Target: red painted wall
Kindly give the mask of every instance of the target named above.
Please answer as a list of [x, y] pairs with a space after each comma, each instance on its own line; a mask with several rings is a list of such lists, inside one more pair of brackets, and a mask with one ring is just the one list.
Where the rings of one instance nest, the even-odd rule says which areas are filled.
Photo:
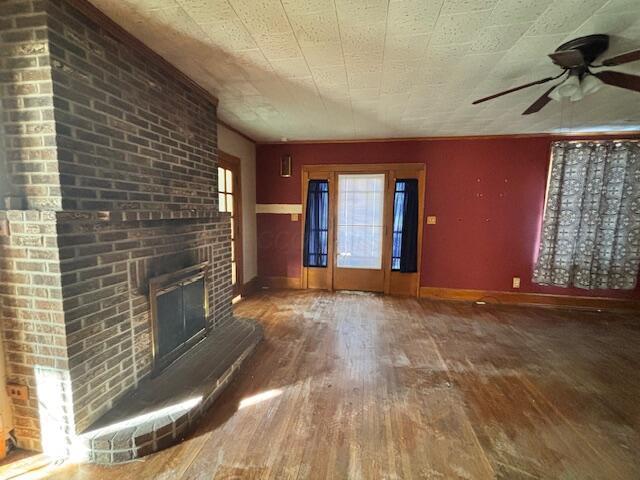
[[[421, 286], [432, 287], [510, 291], [513, 276], [521, 277], [521, 292], [628, 297], [640, 298], [640, 287], [632, 292], [608, 291], [590, 291], [539, 286], [531, 282], [542, 216], [550, 151], [551, 137], [505, 137], [488, 139], [461, 139], [389, 142], [269, 145], [257, 146], [256, 199], [257, 204], [282, 203], [302, 203], [301, 172], [303, 164], [406, 163], [424, 162], [426, 166], [426, 215], [437, 215], [437, 225], [424, 225]], [[301, 222], [292, 222], [289, 215], [258, 214], [258, 269], [261, 276], [299, 276], [301, 269]], [[293, 157], [293, 177], [285, 178], [279, 177], [279, 160], [284, 153]]]

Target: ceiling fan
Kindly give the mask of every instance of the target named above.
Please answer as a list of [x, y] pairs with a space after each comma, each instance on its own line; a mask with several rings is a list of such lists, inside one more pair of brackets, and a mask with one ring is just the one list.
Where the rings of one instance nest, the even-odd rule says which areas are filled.
[[562, 81], [554, 85], [542, 94], [522, 115], [528, 115], [539, 111], [552, 100], [561, 100], [568, 97], [571, 101], [577, 101], [590, 94], [594, 93], [606, 84], [634, 91], [640, 92], [640, 76], [609, 70], [594, 72], [590, 70], [610, 66], [616, 66], [640, 60], [640, 49], [626, 53], [604, 60], [600, 65], [593, 65], [594, 60], [607, 50], [609, 43], [609, 35], [597, 34], [574, 39], [559, 46], [554, 53], [547, 55], [563, 70], [559, 75], [545, 78], [526, 84], [474, 101], [474, 105], [517, 91], [565, 77]]

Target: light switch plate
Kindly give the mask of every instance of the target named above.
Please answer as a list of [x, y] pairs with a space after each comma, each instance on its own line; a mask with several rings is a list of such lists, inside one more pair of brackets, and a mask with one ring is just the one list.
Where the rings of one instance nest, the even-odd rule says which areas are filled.
[[433, 225], [437, 223], [437, 217], [435, 216], [427, 216], [427, 224]]
[[292, 214], [291, 215], [291, 221], [296, 222], [297, 222], [299, 218], [298, 214], [294, 214], [296, 213]]
[[521, 284], [520, 277], [513, 277], [512, 286], [515, 290], [516, 289], [520, 288], [520, 282]]

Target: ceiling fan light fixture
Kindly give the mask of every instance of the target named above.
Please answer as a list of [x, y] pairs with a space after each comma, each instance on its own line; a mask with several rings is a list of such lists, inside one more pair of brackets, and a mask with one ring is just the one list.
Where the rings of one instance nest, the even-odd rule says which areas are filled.
[[591, 74], [587, 74], [582, 80], [581, 83], [582, 91], [585, 96], [592, 94], [596, 92], [602, 88], [605, 84], [600, 79], [595, 76]]
[[560, 95], [558, 87], [555, 88], [555, 89], [551, 91], [548, 96], [553, 100], [556, 101], [562, 101], [563, 97]]
[[517, 86], [477, 100], [473, 101], [474, 105], [525, 89], [550, 82], [555, 82], [552, 86], [543, 92], [521, 115], [528, 115], [538, 112], [553, 100], [560, 102], [566, 99], [576, 102], [598, 91], [603, 85], [612, 86], [631, 91], [640, 93], [640, 75], [636, 75], [612, 70], [600, 70], [595, 73], [591, 72], [590, 68], [608, 67], [622, 65], [633, 62], [640, 61], [640, 49], [618, 55], [601, 61], [597, 64], [592, 63], [606, 51], [609, 45], [609, 35], [603, 34], [594, 34], [576, 38], [562, 44], [549, 56], [554, 63], [563, 70], [559, 74]]
[[561, 98], [569, 98], [575, 95], [580, 89], [580, 78], [576, 75], [570, 75], [567, 79], [558, 86], [555, 90]]
[[585, 95], [583, 90], [581, 86], [580, 87], [579, 85], [574, 94], [569, 97], [570, 101], [574, 102], [579, 101], [584, 98]]

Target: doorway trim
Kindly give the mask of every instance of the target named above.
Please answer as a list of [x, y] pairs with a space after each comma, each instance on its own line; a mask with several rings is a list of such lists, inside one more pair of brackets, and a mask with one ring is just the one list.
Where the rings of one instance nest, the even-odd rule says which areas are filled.
[[[377, 163], [375, 164], [345, 164], [303, 165], [301, 178], [302, 208], [300, 255], [301, 268], [300, 283], [302, 289], [314, 288], [334, 290], [333, 278], [335, 258], [334, 250], [335, 246], [337, 191], [337, 174], [360, 173], [386, 173], [385, 210], [384, 208], [385, 224], [383, 236], [383, 257], [384, 287], [383, 294], [407, 294], [418, 297], [420, 285], [423, 234], [424, 226], [426, 165], [422, 163]], [[418, 179], [419, 191], [417, 273], [402, 273], [391, 270], [391, 242], [393, 215], [394, 188], [396, 179], [411, 177]], [[329, 242], [328, 246], [329, 262], [325, 269], [304, 267], [304, 227], [306, 219], [307, 190], [309, 179], [324, 179], [329, 181]]]

